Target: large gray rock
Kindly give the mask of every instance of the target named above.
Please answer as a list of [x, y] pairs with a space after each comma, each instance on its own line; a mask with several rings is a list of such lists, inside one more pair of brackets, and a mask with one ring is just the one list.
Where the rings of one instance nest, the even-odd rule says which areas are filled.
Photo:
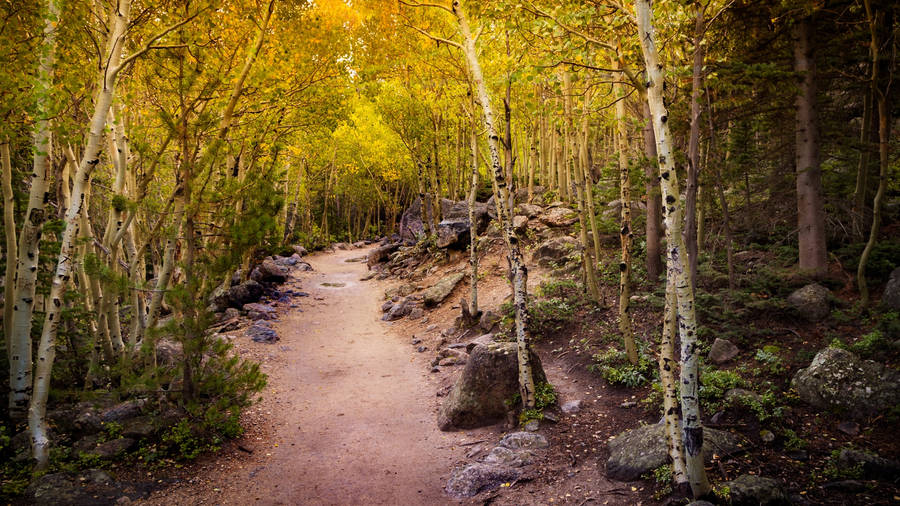
[[253, 324], [247, 331], [247, 335], [255, 342], [268, 343], [273, 343], [280, 340], [280, 338], [275, 330], [271, 327], [271, 323], [266, 320], [257, 320]]
[[532, 458], [532, 452], [525, 450], [518, 451], [504, 447], [499, 446], [492, 449], [488, 455], [484, 458], [484, 463], [494, 465], [501, 465], [516, 468], [531, 464]]
[[278, 264], [271, 257], [267, 257], [251, 271], [250, 278], [251, 280], [259, 282], [282, 283], [287, 279], [288, 273], [286, 269]]
[[127, 451], [129, 449], [136, 443], [132, 438], [118, 438], [98, 444], [90, 453], [105, 459], [111, 459], [116, 457]]
[[796, 290], [788, 296], [787, 301], [790, 306], [792, 306], [801, 317], [811, 322], [817, 322], [827, 317], [830, 313], [830, 301], [831, 295], [828, 289], [818, 284], [813, 283]]
[[306, 248], [301, 245], [293, 245], [292, 248], [295, 252], [297, 254], [301, 256], [305, 256], [309, 254]]
[[271, 305], [258, 303], [250, 303], [243, 306], [243, 310], [246, 311], [249, 319], [254, 321], [259, 320], [271, 320], [277, 318], [277, 312]]
[[790, 501], [783, 491], [779, 482], [773, 479], [754, 475], [742, 475], [737, 478], [724, 484], [728, 488], [732, 506], [770, 506], [789, 505]]
[[256, 281], [251, 279], [243, 283], [228, 288], [225, 295], [228, 307], [241, 308], [246, 304], [258, 301], [263, 293], [263, 287]]
[[[664, 424], [647, 425], [623, 432], [608, 443], [610, 455], [606, 465], [606, 474], [608, 478], [624, 481], [630, 481], [638, 479], [645, 473], [667, 463], [668, 455]], [[726, 456], [741, 452], [747, 445], [739, 436], [731, 433], [708, 428], [703, 428], [704, 441], [703, 452], [705, 460], [711, 461], [712, 455]]]
[[147, 401], [143, 399], [134, 399], [119, 403], [100, 412], [100, 419], [104, 422], [118, 422], [141, 415], [143, 408]]
[[713, 363], [720, 364], [728, 361], [738, 355], [739, 351], [738, 347], [726, 339], [716, 338], [711, 346], [708, 357]]
[[[441, 199], [441, 216], [443, 220], [466, 220], [468, 223], [469, 215], [468, 202], [464, 200], [460, 201], [454, 201], [447, 199]], [[476, 202], [474, 210], [475, 220], [478, 233], [482, 233], [487, 226], [491, 218], [488, 204], [484, 203]]]
[[567, 236], [563, 236], [547, 240], [536, 248], [532, 256], [532, 262], [536, 263], [541, 266], [548, 267], [554, 264], [559, 265], [566, 263], [567, 257], [573, 253], [581, 250], [581, 243], [574, 238]]
[[862, 360], [856, 355], [846, 350], [830, 347], [818, 352], [809, 367], [798, 371], [792, 380], [792, 386], [802, 400], [819, 409], [836, 409], [853, 418], [860, 418], [875, 415], [900, 403], [900, 372], [870, 360]]
[[549, 443], [546, 438], [542, 435], [530, 432], [521, 431], [508, 434], [501, 439], [499, 446], [513, 450], [518, 450], [539, 449], [548, 447]]
[[447, 298], [460, 281], [465, 277], [465, 273], [457, 273], [445, 276], [432, 286], [423, 291], [424, 302], [426, 306], [434, 306], [440, 303]]
[[892, 271], [890, 275], [882, 296], [882, 305], [891, 310], [900, 310], [900, 266]]
[[481, 492], [495, 489], [504, 483], [516, 480], [521, 476], [521, 472], [513, 468], [501, 465], [493, 464], [476, 463], [454, 472], [447, 484], [446, 491], [450, 496], [458, 498], [472, 497]]
[[470, 227], [468, 219], [444, 219], [437, 225], [437, 231], [436, 246], [440, 248], [445, 248], [457, 245], [467, 245], [470, 241]]
[[[478, 345], [473, 348], [465, 368], [441, 406], [438, 417], [438, 425], [441, 430], [464, 429], [489, 425], [505, 419], [510, 408], [509, 403], [519, 391], [517, 350], [516, 343], [505, 342], [486, 345]], [[546, 382], [546, 377], [537, 354], [531, 353], [531, 362], [535, 383]]]
[[862, 470], [862, 474], [861, 478], [892, 481], [900, 477], [900, 464], [896, 461], [888, 459], [875, 455], [852, 449], [842, 449], [838, 457], [838, 461], [842, 468], [848, 469], [859, 466]]
[[554, 207], [538, 218], [549, 227], [561, 227], [573, 225], [574, 223], [578, 221], [578, 215], [576, 211], [565, 207]]
[[387, 260], [390, 254], [397, 250], [402, 244], [398, 242], [396, 243], [391, 243], [377, 247], [370, 251], [367, 256], [367, 265], [369, 269], [382, 262]]
[[400, 221], [399, 228], [399, 232], [401, 240], [406, 243], [415, 243], [425, 232], [423, 221], [422, 202], [418, 197], [403, 214]]
[[537, 216], [544, 211], [541, 206], [533, 204], [521, 204], [516, 208], [516, 212], [529, 218], [532, 218]]
[[409, 315], [416, 306], [415, 301], [408, 297], [404, 297], [393, 304], [387, 312], [382, 316], [382, 320], [387, 321], [394, 321]]

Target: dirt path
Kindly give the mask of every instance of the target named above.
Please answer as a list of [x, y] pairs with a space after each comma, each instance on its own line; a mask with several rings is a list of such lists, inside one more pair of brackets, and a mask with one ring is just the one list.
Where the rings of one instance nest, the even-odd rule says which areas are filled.
[[298, 299], [300, 307], [281, 316], [275, 327], [282, 340], [274, 345], [251, 343], [247, 346], [270, 347], [264, 367], [270, 379], [261, 404], [253, 408], [266, 429], [254, 437], [252, 429], [245, 441], [252, 454], [235, 448], [198, 467], [199, 479], [174, 485], [154, 494], [148, 503], [171, 504], [454, 504], [442, 491], [452, 465], [464, 457], [464, 443], [479, 436], [474, 433], [442, 433], [437, 430], [434, 380], [428, 376], [424, 355], [416, 354], [407, 337], [380, 321], [379, 308], [385, 285], [374, 281], [358, 281], [366, 272], [365, 262], [346, 262], [366, 254], [366, 249], [315, 255], [308, 259], [315, 272], [297, 274], [293, 282], [311, 297]]

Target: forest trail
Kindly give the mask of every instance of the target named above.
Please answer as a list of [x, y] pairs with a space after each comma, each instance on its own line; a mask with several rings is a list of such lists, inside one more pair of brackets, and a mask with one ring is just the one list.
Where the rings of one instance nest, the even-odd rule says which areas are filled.
[[296, 283], [311, 296], [299, 299], [299, 309], [291, 309], [274, 324], [282, 340], [275, 345], [252, 344], [279, 348], [278, 365], [265, 370], [270, 378], [261, 403], [251, 409], [266, 414], [265, 423], [272, 423], [268, 436], [244, 442], [252, 448], [252, 455], [236, 450], [223, 452], [201, 468], [194, 483], [179, 483], [154, 493], [148, 502], [155, 504], [454, 504], [442, 491], [455, 459], [462, 458], [466, 448], [458, 445], [472, 434], [439, 432], [435, 419], [436, 399], [422, 357], [408, 343], [409, 336], [402, 336], [379, 318], [384, 286], [379, 281], [358, 281], [366, 272], [366, 261], [346, 262], [366, 254], [367, 249], [316, 254], [306, 258], [315, 271], [295, 274], [288, 284]]

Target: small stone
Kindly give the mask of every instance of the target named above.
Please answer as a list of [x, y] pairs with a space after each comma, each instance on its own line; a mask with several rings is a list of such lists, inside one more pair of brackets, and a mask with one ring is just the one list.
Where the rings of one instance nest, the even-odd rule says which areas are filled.
[[851, 421], [843, 421], [838, 424], [837, 428], [839, 431], [851, 436], [855, 436], [859, 434], [860, 428], [859, 424], [855, 422]]
[[582, 408], [583, 401], [579, 399], [565, 402], [560, 407], [563, 413], [568, 414], [574, 414], [580, 412]]
[[510, 467], [478, 463], [470, 465], [458, 471], [454, 472], [446, 487], [448, 495], [459, 498], [476, 496], [479, 492], [496, 489], [504, 483], [510, 482], [520, 477], [520, 472]]
[[713, 363], [720, 364], [728, 361], [738, 355], [740, 350], [731, 342], [725, 339], [716, 338], [711, 347], [708, 357]]
[[425, 346], [420, 346], [417, 348], [417, 352], [422, 353], [428, 350], [429, 349]]
[[544, 436], [531, 432], [516, 432], [505, 435], [500, 441], [499, 446], [514, 450], [523, 449], [536, 449], [549, 447], [549, 443]]
[[421, 343], [422, 342], [421, 339], [415, 338], [411, 341], [413, 345], [417, 345]]
[[805, 462], [809, 460], [809, 453], [805, 450], [793, 450], [785, 452], [785, 455], [789, 458], [796, 461]]
[[420, 319], [425, 316], [424, 315], [424, 310], [420, 307], [414, 307], [410, 312], [408, 316], [408, 319], [415, 320]]
[[436, 373], [440, 372], [440, 368], [436, 366], [434, 367], [432, 367], [430, 371], [432, 373]]
[[529, 432], [535, 432], [539, 430], [540, 426], [540, 424], [538, 420], [530, 420], [525, 424], [524, 429]]
[[432, 324], [425, 328], [426, 332], [430, 332], [436, 329], [437, 327], [437, 325], [436, 324]]
[[772, 443], [775, 439], [775, 435], [772, 431], [764, 429], [760, 431], [760, 436], [761, 440], [767, 443]]
[[866, 486], [863, 482], [856, 480], [842, 480], [840, 481], [832, 482], [824, 484], [823, 487], [826, 490], [848, 493], [858, 493], [866, 490]]
[[754, 475], [742, 475], [736, 479], [725, 483], [730, 492], [731, 502], [733, 506], [769, 506], [789, 504], [788, 499], [782, 490], [779, 482], [773, 479]]
[[830, 313], [830, 302], [831, 294], [828, 289], [818, 284], [814, 283], [805, 286], [795, 291], [788, 296], [787, 303], [794, 308], [798, 315], [810, 322], [817, 322], [827, 317]]
[[624, 401], [618, 406], [621, 408], [628, 409], [636, 406], [638, 402], [634, 401]]
[[543, 419], [550, 422], [554, 423], [558, 423], [559, 422], [559, 418], [557, 414], [553, 412], [549, 411], [545, 411], [543, 414]]
[[489, 454], [485, 457], [484, 462], [488, 464], [498, 464], [516, 468], [530, 464], [532, 460], [532, 453], [527, 450], [513, 450], [499, 446], [492, 449]]

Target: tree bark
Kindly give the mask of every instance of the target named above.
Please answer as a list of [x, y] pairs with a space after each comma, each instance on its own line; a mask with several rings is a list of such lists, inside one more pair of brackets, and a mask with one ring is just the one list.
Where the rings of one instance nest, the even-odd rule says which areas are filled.
[[[506, 205], [498, 205], [500, 217], [503, 224], [509, 259], [513, 274], [513, 286], [517, 350], [520, 390], [524, 409], [532, 409], [535, 404], [535, 389], [529, 353], [527, 329], [527, 270], [521, 254], [518, 240], [513, 229]], [[487, 133], [493, 177], [497, 192], [495, 196], [500, 203], [508, 202], [509, 192], [503, 168], [500, 162], [499, 151], [499, 138], [497, 134], [492, 106], [486, 88], [474, 41], [465, 12], [460, 0], [453, 0], [452, 11], [456, 16], [463, 41], [462, 47], [466, 58], [474, 88], [483, 111], [483, 120]]]
[[699, 401], [699, 390], [698, 343], [693, 292], [685, 264], [684, 254], [685, 248], [682, 232], [682, 211], [679, 200], [677, 173], [675, 167], [668, 121], [668, 112], [663, 100], [664, 70], [656, 48], [655, 31], [652, 22], [651, 0], [635, 0], [639, 39], [647, 73], [647, 96], [652, 118], [656, 140], [660, 170], [660, 179], [665, 210], [668, 273], [674, 279], [676, 295], [679, 335], [681, 342], [681, 403], [683, 422], [683, 441], [685, 449], [685, 469], [694, 497], [707, 496], [711, 490], [704, 466], [702, 451], [703, 443], [703, 431]]
[[799, 93], [796, 99], [796, 181], [798, 220], [799, 271], [815, 278], [823, 277], [827, 272], [827, 256], [825, 230], [825, 214], [819, 157], [818, 134], [816, 106], [816, 70], [812, 40], [813, 22], [811, 16], [798, 20], [794, 30], [794, 69], [798, 73], [799, 85]]
[[700, 1], [695, 1], [696, 17], [693, 43], [694, 47], [692, 73], [692, 82], [690, 124], [688, 151], [688, 164], [685, 209], [685, 228], [684, 235], [690, 269], [691, 287], [696, 290], [698, 260], [697, 215], [698, 184], [699, 176], [699, 145], [701, 108], [699, 100], [702, 86], [704, 52], [702, 44], [703, 34], [705, 30], [704, 8]]
[[643, 111], [645, 124], [643, 132], [645, 155], [647, 159], [645, 167], [645, 190], [647, 197], [646, 205], [647, 209], [645, 226], [646, 236], [646, 268], [650, 282], [656, 282], [662, 272], [662, 249], [660, 240], [662, 233], [661, 199], [655, 137], [648, 104], [643, 104]]
[[627, 153], [628, 137], [626, 122], [625, 97], [620, 83], [616, 82], [614, 86], [616, 125], [615, 145], [618, 155], [618, 165], [621, 209], [620, 238], [621, 253], [619, 268], [620, 273], [618, 315], [620, 332], [624, 342], [626, 353], [631, 364], [637, 365], [639, 359], [633, 331], [630, 313], [631, 280], [632, 276], [631, 259], [633, 240], [631, 213], [631, 194], [629, 174], [629, 162]]
[[4, 221], [6, 263], [5, 273], [4, 300], [4, 345], [6, 349], [6, 360], [11, 361], [11, 353], [13, 306], [15, 282], [17, 251], [16, 226], [14, 213], [15, 199], [12, 184], [12, 167], [8, 139], [0, 144], [0, 170], [2, 174], [3, 217]]

